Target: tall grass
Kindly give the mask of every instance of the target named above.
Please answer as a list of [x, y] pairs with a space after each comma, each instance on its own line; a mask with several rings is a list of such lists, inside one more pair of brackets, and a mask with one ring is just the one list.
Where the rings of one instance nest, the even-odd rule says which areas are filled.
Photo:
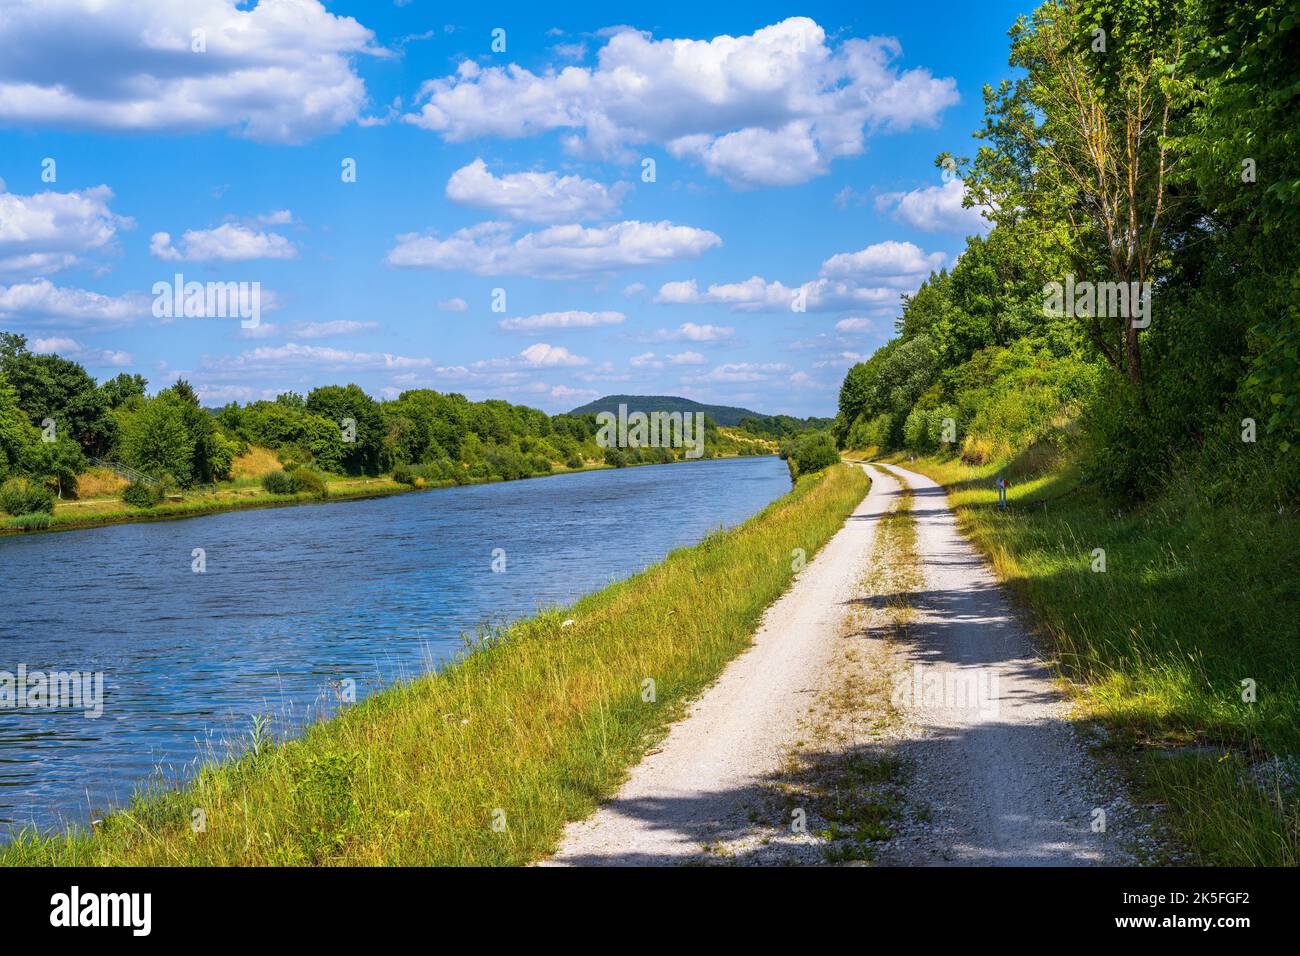
[[[1083, 486], [1068, 455], [1039, 447], [1011, 462], [972, 466], [950, 457], [899, 462], [946, 485], [961, 526], [1030, 610], [1065, 671], [1079, 682], [1082, 711], [1110, 729], [1115, 749], [1161, 753], [1158, 760], [1140, 762], [1136, 775], [1165, 807], [1198, 858], [1206, 862], [1252, 865], [1297, 863], [1294, 794], [1263, 794], [1251, 784], [1237, 785], [1235, 771], [1269, 754], [1300, 754], [1300, 523], [1294, 509], [1263, 507], [1250, 495], [1210, 499], [1200, 481], [1176, 481], [1146, 504], [1124, 507]], [[997, 510], [993, 478], [1002, 473], [1011, 479], [1008, 510]], [[1235, 755], [1230, 761], [1204, 760], [1204, 747]], [[1094, 571], [1094, 549], [1105, 551], [1105, 571]], [[1242, 700], [1245, 680], [1254, 681], [1255, 701]]]
[[[377, 694], [334, 718], [312, 726], [297, 740], [259, 748], [232, 763], [206, 767], [192, 783], [175, 790], [143, 794], [95, 829], [43, 836], [28, 831], [0, 851], [0, 863], [15, 865], [520, 864], [535, 860], [555, 847], [565, 822], [588, 814], [678, 714], [748, 644], [764, 610], [790, 585], [794, 548], [812, 555], [832, 536], [869, 487], [862, 469], [839, 465], [800, 480], [792, 491], [740, 526], [670, 554], [663, 562], [561, 610], [547, 611], [481, 640], [464, 657], [441, 671]], [[205, 833], [193, 828], [194, 810], [204, 811]], [[672, 520], [671, 515], [646, 515], [639, 520]]]

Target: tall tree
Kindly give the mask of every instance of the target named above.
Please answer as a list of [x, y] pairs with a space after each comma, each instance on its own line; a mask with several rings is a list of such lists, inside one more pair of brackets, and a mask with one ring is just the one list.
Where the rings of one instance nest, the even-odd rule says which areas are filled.
[[[1170, 252], [1181, 198], [1170, 189], [1176, 159], [1169, 148], [1176, 108], [1171, 87], [1181, 55], [1175, 3], [1164, 0], [1051, 0], [1013, 25], [1010, 63], [1026, 75], [985, 90], [986, 126], [979, 134], [985, 141], [966, 177], [974, 201], [989, 208], [995, 221], [1012, 227], [1026, 222], [1062, 248], [1077, 274], [1131, 286], [1155, 281]], [[1101, 354], [1135, 386], [1143, 381], [1139, 328], [1132, 319], [1131, 314], [1082, 316], [1085, 328]]]

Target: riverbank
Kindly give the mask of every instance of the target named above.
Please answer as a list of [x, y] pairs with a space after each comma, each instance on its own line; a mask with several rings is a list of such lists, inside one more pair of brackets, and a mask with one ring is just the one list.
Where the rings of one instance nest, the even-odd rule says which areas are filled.
[[[999, 577], [1032, 614], [1047, 648], [1071, 682], [1077, 716], [1102, 728], [1107, 752], [1148, 803], [1162, 810], [1162, 817], [1193, 861], [1212, 865], [1297, 865], [1300, 822], [1296, 788], [1300, 749], [1300, 690], [1296, 662], [1300, 657], [1300, 570], [1296, 546], [1300, 525], [1295, 512], [1224, 497], [1211, 502], [1194, 482], [1175, 483], [1151, 500], [1116, 511], [1116, 505], [1083, 484], [1069, 457], [1027, 453], [1016, 461], [973, 466], [954, 458], [886, 456], [944, 486], [963, 532], [989, 560]], [[994, 480], [999, 474], [1009, 478], [1008, 509], [998, 509]]]
[[518, 864], [533, 861], [553, 848], [566, 821], [587, 815], [684, 709], [750, 641], [763, 612], [791, 584], [800, 548], [810, 558], [837, 531], [870, 485], [861, 469], [838, 466], [800, 480], [793, 490], [741, 525], [674, 552], [645, 571], [561, 609], [539, 614], [474, 644], [462, 659], [432, 674], [377, 694], [286, 743], [266, 743], [234, 763], [207, 767], [188, 786], [143, 795], [94, 829], [44, 837], [27, 833], [0, 851], [0, 864], [241, 864]]
[[[177, 519], [244, 510], [352, 501], [459, 486], [498, 483], [504, 480], [498, 477], [468, 479], [463, 482], [442, 481], [416, 486], [400, 483], [387, 476], [368, 478], [328, 476], [328, 495], [324, 498], [309, 494], [272, 494], [255, 481], [232, 482], [212, 492], [185, 492], [180, 501], [161, 503], [149, 509], [131, 507], [118, 496], [56, 502], [53, 515], [0, 516], [0, 536], [84, 529], [117, 524]], [[610, 469], [616, 467], [603, 463], [590, 463], [577, 469], [558, 464], [551, 472], [538, 473], [521, 480]], [[752, 456], [718, 455], [710, 459], [684, 459], [665, 463], [647, 462], [632, 463], [622, 467], [640, 467], [656, 464], [681, 464], [697, 460], [713, 460]]]

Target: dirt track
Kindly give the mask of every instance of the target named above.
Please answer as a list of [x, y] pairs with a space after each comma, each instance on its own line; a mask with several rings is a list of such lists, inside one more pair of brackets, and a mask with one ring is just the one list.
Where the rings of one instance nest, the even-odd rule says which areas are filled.
[[842, 734], [833, 741], [809, 739], [809, 715], [815, 698], [843, 679], [841, 648], [855, 633], [855, 611], [879, 596], [866, 593], [872, 546], [882, 516], [900, 499], [900, 477], [912, 488], [922, 589], [908, 597], [915, 611], [905, 646], [890, 646], [869, 628], [856, 634], [870, 643], [865, 658], [850, 654], [860, 667], [891, 670], [887, 687], [909, 674], [893, 739], [875, 741], [909, 767], [903, 787], [910, 804], [927, 809], [897, 822], [895, 835], [872, 852], [878, 864], [1086, 864], [1126, 862], [1105, 833], [1093, 832], [1098, 810], [1115, 811], [1117, 800], [1100, 797], [1099, 773], [1068, 722], [1064, 699], [1012, 613], [989, 569], [958, 532], [941, 488], [922, 476], [893, 468], [874, 471], [871, 491], [838, 532], [767, 613], [754, 641], [637, 767], [615, 797], [586, 820], [570, 824], [550, 865], [667, 865], [704, 862], [820, 863], [822, 850], [813, 834], [789, 834], [770, 814], [772, 783], [797, 752], [846, 746]]

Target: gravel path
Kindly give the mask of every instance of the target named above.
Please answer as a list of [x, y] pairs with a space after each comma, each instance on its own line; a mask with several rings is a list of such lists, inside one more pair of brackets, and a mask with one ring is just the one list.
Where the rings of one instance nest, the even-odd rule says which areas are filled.
[[[1106, 811], [1108, 832], [1132, 816], [1127, 804], [1107, 787], [1067, 719], [1063, 696], [1006, 603], [990, 570], [958, 532], [941, 487], [920, 475], [888, 466], [874, 472], [872, 490], [838, 532], [767, 613], [750, 649], [732, 662], [655, 750], [636, 766], [616, 796], [590, 817], [567, 826], [558, 852], [542, 865], [670, 865], [718, 861], [720, 846], [736, 862], [820, 862], [819, 843], [810, 833], [793, 837], [765, 816], [772, 787], [792, 753], [844, 748], [843, 740], [810, 740], [808, 714], [830, 683], [843, 680], [842, 651], [850, 637], [869, 641], [865, 656], [849, 652], [860, 667], [894, 670], [891, 693], [899, 713], [887, 745], [908, 767], [904, 788], [909, 805], [929, 810], [908, 813], [892, 839], [879, 843], [874, 858], [881, 865], [1080, 865], [1129, 862], [1105, 832], [1093, 832], [1098, 810]], [[855, 629], [855, 613], [882, 596], [862, 593], [879, 518], [893, 507], [903, 489], [896, 476], [911, 486], [924, 590], [909, 597], [916, 612], [905, 646], [888, 646], [882, 635]]]
[[732, 662], [656, 749], [638, 765], [615, 797], [589, 818], [569, 825], [551, 864], [669, 865], [710, 859], [709, 845], [735, 840], [751, 829], [750, 811], [765, 799], [763, 784], [774, 776], [797, 736], [799, 721], [806, 713], [864, 573], [880, 512], [891, 507], [890, 482], [873, 481], [872, 488], [843, 526], [797, 576], [791, 587], [767, 612], [750, 648]]
[[[885, 465], [912, 488], [918, 552], [923, 567], [924, 591], [911, 597], [916, 614], [906, 651], [914, 670], [908, 709], [917, 734], [902, 750], [914, 765], [908, 791], [933, 809], [927, 826], [906, 830], [882, 849], [878, 861], [885, 864], [1076, 865], [1129, 862], [1109, 837], [1132, 813], [1124, 800], [1110, 790], [1068, 719], [1065, 699], [1007, 603], [991, 570], [958, 531], [943, 489], [924, 475]], [[1105, 812], [1106, 832], [1093, 832], [1099, 810]]]

